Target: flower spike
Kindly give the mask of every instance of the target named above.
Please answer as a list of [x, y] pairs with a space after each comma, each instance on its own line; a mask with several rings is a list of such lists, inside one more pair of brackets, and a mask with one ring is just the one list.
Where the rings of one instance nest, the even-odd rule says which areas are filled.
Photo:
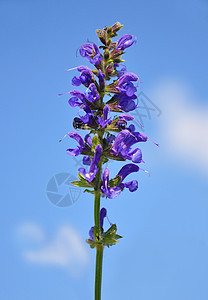
[[[87, 241], [91, 248], [96, 248], [96, 277], [95, 294], [96, 300], [100, 299], [101, 276], [103, 251], [104, 247], [109, 247], [116, 244], [121, 237], [117, 232], [117, 226], [108, 220], [107, 211], [104, 207], [100, 209], [101, 201], [107, 201], [106, 198], [113, 199], [122, 193], [124, 189], [134, 193], [138, 188], [138, 171], [141, 170], [149, 174], [150, 173], [136, 164], [144, 163], [141, 148], [133, 145], [150, 140], [146, 135], [141, 132], [137, 131], [135, 125], [130, 123], [135, 121], [143, 127], [135, 117], [130, 114], [138, 107], [137, 89], [140, 81], [138, 76], [132, 72], [128, 72], [123, 59], [124, 51], [136, 43], [136, 37], [130, 34], [125, 34], [116, 40], [113, 39], [118, 35], [119, 30], [124, 26], [117, 22], [114, 25], [96, 30], [101, 46], [95, 43], [88, 41], [78, 48], [77, 52], [91, 64], [91, 67], [83, 65], [68, 69], [66, 71], [76, 70], [72, 78], [72, 85], [75, 88], [64, 94], [69, 94], [68, 104], [77, 110], [77, 116], [72, 119], [72, 124], [75, 130], [88, 130], [84, 138], [76, 132], [70, 131], [59, 141], [62, 141], [66, 136], [70, 136], [70, 146], [66, 151], [69, 155], [74, 156], [83, 155], [82, 166], [78, 170], [78, 179], [71, 183], [76, 187], [85, 188], [84, 192], [94, 195], [94, 223], [89, 232], [89, 237]], [[120, 170], [114, 178], [110, 178], [110, 170], [105, 164], [112, 161], [121, 161], [123, 165]], [[106, 218], [109, 222], [110, 226], [105, 232], [104, 228], [104, 221]], [[73, 139], [78, 143], [74, 149], [71, 145], [71, 139]], [[134, 176], [132, 181], [125, 181], [129, 175]], [[105, 97], [110, 97], [106, 100], [105, 101]], [[78, 87], [82, 88], [81, 92]]]

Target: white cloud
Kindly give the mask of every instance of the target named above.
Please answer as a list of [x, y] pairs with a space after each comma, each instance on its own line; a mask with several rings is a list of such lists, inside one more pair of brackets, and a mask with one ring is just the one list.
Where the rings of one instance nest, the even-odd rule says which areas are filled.
[[202, 104], [202, 101], [196, 101], [198, 100], [191, 90], [191, 89], [184, 85], [175, 81], [167, 81], [161, 83], [154, 92], [153, 98], [157, 100], [157, 104], [163, 112], [160, 118], [160, 134], [162, 134], [164, 143], [162, 147], [165, 145], [166, 149], [172, 156], [177, 158], [182, 163], [189, 164], [208, 174], [208, 105]]
[[17, 227], [16, 234], [18, 239], [30, 242], [30, 241], [35, 242], [43, 242], [45, 238], [45, 234], [41, 227], [38, 225], [34, 223], [28, 222], [26, 222]]
[[[84, 271], [89, 262], [89, 253], [85, 244], [85, 243], [76, 231], [71, 227], [67, 225], [58, 228], [57, 232], [51, 240], [47, 242], [42, 243], [41, 247], [31, 250], [24, 250], [23, 255], [24, 259], [28, 262], [41, 265], [49, 265], [61, 267], [70, 272], [71, 276], [80, 276]], [[28, 227], [26, 225], [25, 231], [28, 231]], [[45, 236], [44, 230], [42, 228], [42, 232]], [[30, 231], [34, 237], [33, 230]], [[23, 228], [25, 226], [20, 226]], [[24, 230], [21, 231], [24, 232]]]

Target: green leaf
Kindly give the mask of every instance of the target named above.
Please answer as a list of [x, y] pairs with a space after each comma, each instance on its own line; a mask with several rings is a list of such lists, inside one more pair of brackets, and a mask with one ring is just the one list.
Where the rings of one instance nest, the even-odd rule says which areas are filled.
[[111, 187], [115, 187], [118, 186], [121, 181], [121, 178], [118, 174], [117, 176], [109, 181], [109, 185], [110, 189]]

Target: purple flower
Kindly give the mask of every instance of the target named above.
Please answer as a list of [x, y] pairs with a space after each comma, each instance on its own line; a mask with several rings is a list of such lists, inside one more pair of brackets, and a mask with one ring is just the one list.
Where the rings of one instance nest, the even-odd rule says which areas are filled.
[[70, 131], [72, 132], [68, 132], [68, 136], [76, 140], [79, 144], [80, 145], [76, 147], [78, 148], [72, 149], [67, 149], [66, 152], [70, 155], [74, 156], [78, 156], [82, 151], [86, 149], [86, 146], [84, 141], [80, 135], [78, 133], [74, 132]]
[[93, 122], [92, 118], [93, 114], [90, 108], [86, 105], [85, 106], [84, 104], [83, 109], [86, 113], [84, 116], [80, 116], [81, 121], [85, 124], [89, 125], [93, 123]]
[[119, 117], [119, 119], [116, 124], [116, 128], [117, 127], [121, 130], [127, 129], [126, 128], [127, 122], [130, 121], [134, 120], [134, 117], [132, 115], [128, 114], [121, 114]]
[[116, 107], [126, 112], [132, 111], [137, 108], [137, 106], [134, 100], [138, 98], [136, 97], [138, 96], [134, 95], [130, 97], [128, 96], [124, 93], [125, 94], [117, 95], [114, 97], [119, 99], [117, 105], [116, 103]]
[[94, 64], [95, 65], [99, 65], [102, 60], [101, 54], [100, 54], [98, 46], [97, 46], [94, 42], [93, 45], [87, 43], [82, 45], [79, 51], [81, 56], [84, 57], [90, 61], [90, 63]]
[[116, 124], [116, 126], [120, 131], [126, 129], [127, 122], [125, 120], [121, 120], [119, 119]]
[[92, 160], [90, 166], [88, 174], [84, 168], [79, 168], [79, 172], [90, 182], [94, 179], [99, 169], [98, 167], [97, 167], [101, 157], [102, 149], [101, 145], [97, 145], [95, 149], [95, 153]]
[[130, 121], [134, 120], [134, 117], [132, 115], [128, 114], [121, 114], [119, 117], [120, 120]]
[[111, 118], [106, 118], [108, 117], [108, 113], [110, 109], [108, 105], [105, 105], [104, 109], [103, 110], [103, 118], [101, 118], [98, 114], [97, 120], [98, 124], [103, 128], [105, 128], [107, 125], [108, 124], [112, 123], [111, 122]]
[[79, 72], [88, 71], [89, 75], [91, 75], [91, 77], [93, 77], [93, 73], [91, 69], [89, 67], [82, 65], [77, 68], [77, 69]]
[[91, 102], [95, 102], [99, 100], [100, 98], [99, 94], [98, 93], [97, 89], [94, 83], [91, 83], [89, 86], [88, 91], [85, 95], [88, 101]]
[[88, 43], [84, 44], [83, 44], [80, 49], [79, 51], [81, 56], [83, 57], [87, 57], [88, 59], [88, 57], [93, 55], [93, 46], [90, 44], [86, 44]]
[[74, 76], [72, 80], [72, 85], [75, 86], [80, 86], [81, 85], [81, 81], [79, 77], [80, 76]]
[[91, 61], [90, 62], [95, 65], [97, 65], [101, 63], [102, 59], [101, 54], [100, 54], [98, 46], [94, 43], [93, 42], [94, 52], [95, 50], [95, 55]]
[[115, 187], [109, 187], [109, 175], [110, 173], [108, 168], [106, 167], [103, 173], [103, 183], [101, 187], [101, 191], [109, 198], [112, 199], [119, 195], [121, 192], [125, 187], [129, 189], [130, 192], [136, 191], [138, 187], [138, 182], [135, 180], [125, 183], [123, 183], [123, 181], [130, 173], [137, 172], [139, 171], [139, 167], [136, 165], [132, 164], [128, 164], [121, 168], [121, 169], [117, 175], [121, 177], [121, 182]]
[[123, 188], [122, 189], [126, 187], [127, 188], [128, 188], [130, 192], [132, 192], [136, 191], [138, 187], [138, 183], [137, 180], [134, 180], [129, 182], [123, 183], [123, 181], [127, 175], [128, 177], [128, 175], [133, 172], [137, 172], [139, 171], [139, 167], [136, 165], [132, 164], [128, 164], [124, 166], [123, 166], [117, 175], [121, 177], [121, 182], [119, 183], [119, 187]]
[[120, 189], [117, 185], [117, 187], [109, 187], [109, 176], [110, 172], [108, 168], [109, 167], [106, 167], [103, 173], [103, 183], [101, 187], [101, 191], [109, 198], [112, 199], [119, 195], [121, 192], [121, 187]]
[[87, 88], [93, 81], [93, 74], [91, 70], [91, 69], [86, 66], [81, 66], [77, 68], [77, 69], [80, 73], [81, 71], [80, 76], [74, 76], [72, 80], [72, 84], [75, 86], [80, 86], [82, 84], [86, 86]]
[[129, 34], [126, 34], [122, 36], [118, 41], [117, 48], [115, 49], [119, 50], [123, 50], [129, 47], [134, 43], [136, 42], [136, 38], [135, 40], [133, 40], [133, 36]]
[[116, 138], [115, 135], [111, 134], [107, 136], [107, 141], [108, 145], [111, 145], [115, 139]]
[[138, 81], [139, 79], [137, 75], [133, 73], [129, 72], [126, 73], [119, 78], [119, 81], [117, 87], [119, 87], [119, 88], [123, 86], [123, 85], [132, 81]]
[[136, 92], [137, 90], [133, 83], [131, 82], [127, 82], [127, 83], [120, 88], [121, 87], [117, 87], [117, 88], [121, 93], [125, 93], [128, 97], [132, 97]]
[[129, 130], [125, 129], [120, 132], [117, 136], [114, 143], [111, 148], [111, 152], [113, 155], [122, 157], [124, 159], [132, 160], [132, 162], [139, 163], [143, 162], [141, 150], [138, 148], [134, 149], [136, 150], [131, 151], [131, 146], [138, 142], [144, 142], [148, 139], [147, 138], [144, 134], [137, 132], [130, 132]]
[[89, 156], [84, 156], [83, 159], [83, 164], [86, 165], [90, 165], [91, 164], [91, 160]]
[[88, 144], [91, 149], [93, 145], [91, 136], [88, 134], [87, 134], [84, 139], [87, 144]]
[[86, 104], [86, 100], [85, 95], [81, 92], [77, 90], [74, 90], [70, 91], [70, 94], [75, 97], [70, 98], [68, 102], [72, 107], [81, 106], [82, 104]]
[[117, 70], [117, 74], [119, 78], [120, 77], [126, 73], [127, 71], [126, 67], [122, 68], [120, 69], [122, 70]]
[[[100, 226], [103, 227], [104, 219], [106, 216], [107, 218], [107, 210], [104, 208], [103, 207], [100, 211]], [[91, 240], [94, 240], [93, 231], [94, 227], [90, 227], [92, 228], [89, 230], [89, 236]]]
[[135, 132], [135, 127], [132, 123], [127, 129], [131, 132]]
[[137, 106], [134, 100], [138, 98], [137, 97], [135, 94], [135, 93], [137, 90], [132, 81], [138, 81], [138, 77], [136, 74], [132, 73], [128, 72], [130, 73], [126, 73], [119, 78], [116, 88], [121, 94], [113, 96], [115, 100], [119, 99], [118, 100], [117, 104], [115, 104], [116, 107], [126, 112], [128, 112], [134, 110]]
[[127, 69], [125, 65], [122, 69], [121, 67], [121, 70], [118, 70], [116, 69], [120, 67], [120, 64], [116, 63], [114, 63], [113, 68], [114, 66], [116, 73], [117, 71], [117, 76], [120, 77], [126, 73], [127, 71]]
[[100, 89], [103, 90], [105, 85], [105, 75], [106, 74], [102, 73], [103, 72], [99, 69], [98, 77], [100, 86]]

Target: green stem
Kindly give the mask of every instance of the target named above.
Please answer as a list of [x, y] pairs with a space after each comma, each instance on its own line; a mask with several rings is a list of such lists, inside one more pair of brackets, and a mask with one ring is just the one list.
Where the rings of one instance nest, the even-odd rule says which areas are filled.
[[100, 245], [96, 247], [96, 262], [95, 279], [95, 300], [101, 300], [101, 291], [102, 273], [102, 269], [103, 253], [103, 249], [104, 249], [102, 245]]
[[94, 207], [94, 217], [95, 227], [96, 225], [99, 229], [100, 227], [100, 192], [99, 190], [95, 190], [95, 194]]
[[[95, 277], [95, 300], [101, 300], [101, 290], [102, 274], [102, 270], [103, 252], [103, 248], [104, 248], [102, 244], [98, 244], [96, 247], [96, 258]], [[101, 159], [98, 165], [99, 170], [96, 177], [97, 181], [96, 182], [95, 191], [94, 210], [94, 218], [95, 226], [96, 226], [100, 229], [101, 229], [100, 224], [100, 186], [102, 170], [102, 161]], [[102, 141], [103, 132], [100, 138]]]

